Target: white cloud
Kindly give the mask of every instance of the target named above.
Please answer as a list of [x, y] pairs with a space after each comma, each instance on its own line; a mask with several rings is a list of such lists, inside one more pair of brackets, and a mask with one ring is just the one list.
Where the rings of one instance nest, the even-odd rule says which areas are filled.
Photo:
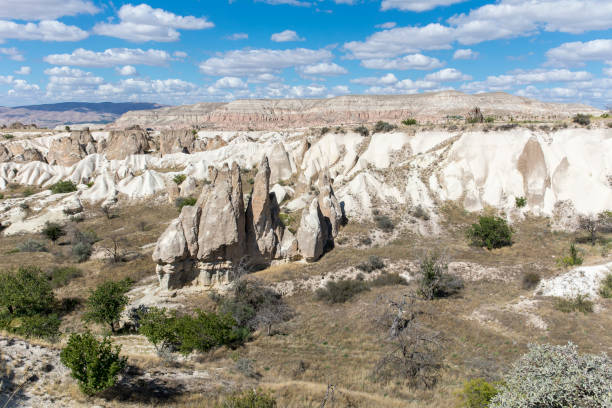
[[379, 24], [375, 26], [376, 28], [389, 29], [396, 27], [397, 23], [393, 22], [388, 22], [380, 24]]
[[345, 95], [350, 93], [351, 92], [348, 86], [344, 85], [339, 85], [332, 88], [332, 92], [337, 95]]
[[440, 6], [446, 6], [466, 1], [468, 0], [383, 0], [381, 4], [381, 9], [383, 10], [396, 9], [404, 11], [411, 11], [420, 12], [430, 10]]
[[567, 82], [588, 81], [593, 77], [589, 72], [583, 71], [570, 71], [566, 69], [547, 70], [539, 69], [528, 71], [517, 71], [509, 74], [494, 76], [490, 76], [484, 81], [477, 81], [463, 85], [462, 89], [472, 92], [495, 91], [508, 90], [516, 86], [533, 84], [537, 83], [558, 82]]
[[454, 68], [446, 68], [431, 74], [425, 75], [424, 81], [442, 82], [465, 81], [473, 79], [470, 75], [463, 74], [458, 70]]
[[19, 70], [13, 71], [16, 73], [14, 74], [23, 75], [29, 75], [31, 72], [31, 67], [27, 66], [21, 66]]
[[346, 69], [334, 63], [322, 62], [317, 64], [309, 65], [298, 67], [296, 69], [297, 72], [303, 75], [312, 76], [329, 76], [340, 75], [348, 73]]
[[100, 11], [91, 1], [75, 0], [2, 0], [0, 3], [0, 18], [4, 18], [22, 20], [50, 20], [65, 16], [71, 16], [79, 14], [94, 14]]
[[298, 67], [331, 60], [333, 56], [331, 52], [325, 49], [317, 50], [299, 48], [283, 50], [259, 49], [233, 50], [229, 51], [219, 56], [210, 58], [199, 65], [200, 71], [206, 75], [217, 76], [242, 76], [244, 75], [253, 76], [261, 74], [269, 74], [278, 73], [284, 69], [291, 67]]
[[[39, 86], [35, 84], [31, 84], [29, 83], [25, 80], [19, 79], [15, 79], [12, 83], [12, 90], [21, 91], [31, 91], [40, 90]], [[9, 93], [11, 92], [9, 89]]]
[[272, 34], [271, 36], [271, 40], [275, 42], [288, 42], [301, 41], [305, 41], [305, 39], [299, 36], [295, 31], [291, 30], [286, 30], [281, 32]]
[[365, 85], [389, 85], [397, 83], [398, 81], [397, 77], [393, 73], [389, 73], [381, 77], [365, 77], [353, 79], [350, 82]]
[[598, 39], [586, 42], [569, 42], [547, 51], [546, 55], [548, 59], [547, 64], [559, 66], [584, 66], [586, 61], [612, 61], [612, 39]]
[[10, 75], [8, 76], [1, 76], [0, 74], [0, 84], [10, 84], [13, 82], [14, 78], [14, 77]]
[[10, 21], [0, 20], [0, 42], [6, 39], [29, 40], [54, 41], [78, 41], [89, 37], [87, 32], [75, 26], [68, 26], [58, 21], [50, 20], [44, 20], [37, 23], [32, 23], [20, 24]]
[[454, 52], [453, 57], [453, 59], [457, 60], [458, 59], [468, 60], [477, 59], [479, 53], [474, 51], [470, 49], [458, 49]]
[[185, 58], [189, 55], [185, 52], [181, 51], [174, 51], [172, 55], [176, 58], [181, 59]]
[[430, 70], [442, 67], [445, 64], [435, 58], [430, 57], [420, 54], [411, 54], [400, 58], [392, 59], [386, 59], [382, 58], [378, 59], [368, 59], [362, 60], [361, 65], [367, 68], [373, 69], [396, 70], [406, 70], [410, 69], [421, 70]]
[[247, 88], [247, 84], [240, 78], [236, 77], [224, 77], [218, 80], [217, 80], [214, 86], [215, 88], [224, 89], [243, 89]]
[[96, 52], [80, 48], [69, 54], [54, 54], [44, 57], [44, 61], [54, 65], [68, 65], [90, 67], [111, 67], [119, 65], [142, 65], [159, 66], [164, 65], [170, 61], [171, 57], [166, 51], [152, 49], [146, 50], [139, 49], [119, 48], [108, 49], [102, 52]]
[[9, 48], [0, 48], [0, 54], [8, 56], [11, 60], [18, 61], [24, 61], [24, 58], [17, 48], [13, 47]]
[[118, 13], [120, 20], [118, 24], [108, 23], [99, 23], [94, 26], [93, 30], [96, 34], [113, 37], [135, 42], [157, 41], [162, 42], [167, 42], [176, 41], [181, 37], [177, 29], [190, 30], [200, 30], [214, 27], [214, 24], [203, 17], [199, 18], [192, 16], [179, 16], [175, 14], [159, 8], [155, 9], [146, 4], [141, 4], [137, 6], [128, 4], [121, 7]]
[[249, 38], [249, 35], [246, 33], [235, 33], [225, 37], [226, 39], [231, 40], [237, 41], [238, 40], [245, 40]]
[[[612, 66], [608, 68], [604, 68], [603, 70], [603, 73], [608, 76], [612, 77]], [[612, 62], [609, 62], [610, 65], [612, 65]]]
[[[289, 5], [305, 7], [309, 7], [312, 5], [310, 2], [298, 0], [255, 0], [257, 1], [272, 5]], [[234, 0], [230, 0], [230, 2], [236, 1]]]
[[132, 76], [137, 74], [137, 71], [135, 67], [131, 65], [127, 65], [120, 67], [116, 67], [116, 70], [119, 75], [126, 76]]

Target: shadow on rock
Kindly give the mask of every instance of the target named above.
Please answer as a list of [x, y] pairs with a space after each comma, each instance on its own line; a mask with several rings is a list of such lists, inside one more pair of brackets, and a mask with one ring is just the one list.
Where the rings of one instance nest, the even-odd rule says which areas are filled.
[[113, 387], [102, 394], [102, 397], [107, 400], [116, 400], [150, 404], [155, 402], [168, 401], [173, 399], [184, 392], [184, 386], [180, 384], [171, 384], [166, 379], [156, 378], [152, 378], [137, 367], [133, 366], [128, 366], [126, 373], [120, 382]]

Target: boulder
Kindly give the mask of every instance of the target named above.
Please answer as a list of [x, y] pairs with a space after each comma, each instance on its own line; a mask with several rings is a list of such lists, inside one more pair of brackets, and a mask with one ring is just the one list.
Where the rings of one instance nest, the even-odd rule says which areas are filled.
[[47, 157], [48, 163], [52, 165], [71, 166], [87, 156], [87, 153], [84, 146], [78, 140], [71, 137], [65, 137], [60, 139], [56, 139], [51, 143]]
[[178, 218], [173, 220], [159, 238], [153, 253], [153, 259], [156, 263], [161, 265], [168, 264], [173, 264], [186, 259], [189, 254], [187, 243], [181, 220]]
[[13, 156], [12, 153], [2, 144], [0, 144], [0, 163], [12, 161], [11, 160]]
[[137, 154], [143, 154], [150, 149], [150, 146], [147, 137], [147, 133], [139, 128], [122, 131], [111, 131], [104, 152], [108, 160], [124, 160], [127, 156]]
[[323, 220], [323, 216], [319, 206], [318, 199], [314, 198], [308, 208], [304, 209], [296, 237], [300, 254], [308, 262], [313, 262], [319, 259], [323, 254], [327, 245], [329, 234], [328, 228]]

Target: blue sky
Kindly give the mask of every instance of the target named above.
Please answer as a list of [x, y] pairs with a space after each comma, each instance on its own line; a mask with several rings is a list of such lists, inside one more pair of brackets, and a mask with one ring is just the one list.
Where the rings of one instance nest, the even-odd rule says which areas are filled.
[[469, 93], [503, 91], [548, 101], [588, 103], [600, 107], [612, 104], [612, 0], [507, 0], [491, 1], [431, 0], [194, 0], [133, 2], [85, 0], [0, 0], [0, 105], [9, 106], [66, 101], [141, 101], [175, 104], [230, 100], [240, 98], [320, 98], [348, 94], [404, 94], [453, 89]]

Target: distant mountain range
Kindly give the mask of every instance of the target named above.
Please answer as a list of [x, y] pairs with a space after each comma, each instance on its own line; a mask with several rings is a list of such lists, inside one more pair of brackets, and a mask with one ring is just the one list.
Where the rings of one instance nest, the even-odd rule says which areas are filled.
[[27, 124], [33, 123], [41, 127], [48, 127], [52, 128], [58, 125], [69, 125], [79, 123], [108, 123], [112, 122], [125, 113], [129, 111], [147, 110], [160, 108], [164, 106], [156, 103], [142, 103], [124, 102], [120, 103], [104, 102], [99, 103], [77, 102], [64, 102], [62, 103], [33, 105], [12, 107], [0, 107], [0, 125], [9, 125], [16, 122]]

